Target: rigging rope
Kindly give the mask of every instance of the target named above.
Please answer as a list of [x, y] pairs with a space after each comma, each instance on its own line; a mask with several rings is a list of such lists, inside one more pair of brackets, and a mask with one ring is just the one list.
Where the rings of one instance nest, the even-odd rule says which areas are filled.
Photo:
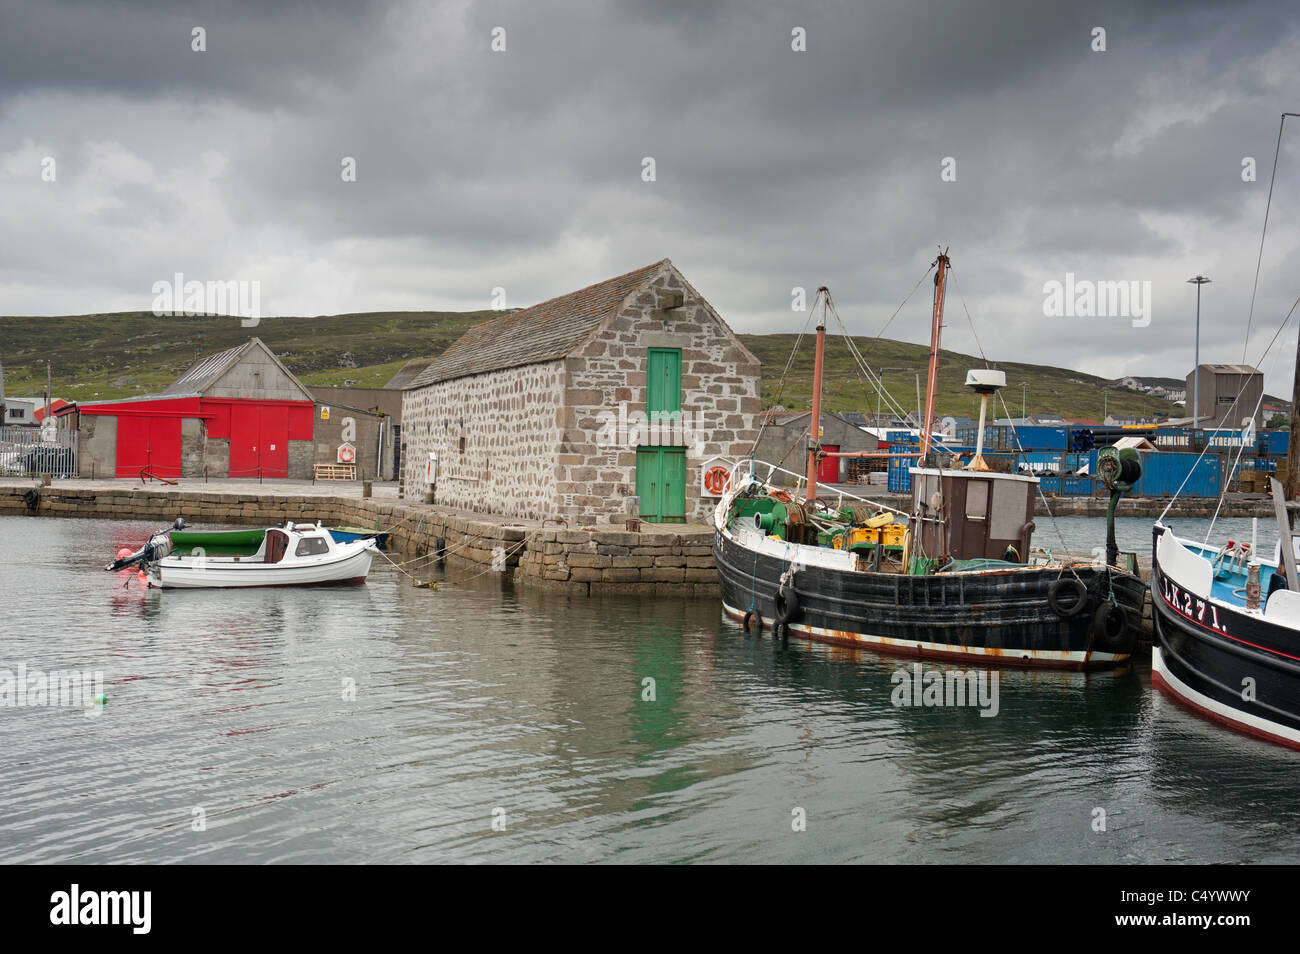
[[[1284, 112], [1281, 117], [1267, 201], [1255, 274], [1245, 339], [1243, 343], [1243, 353], [1242, 362], [1245, 363], [1247, 353], [1261, 266], [1269, 215], [1280, 153], [1280, 149], [1285, 121], [1288, 116], [1300, 118], [1300, 114]], [[1194, 413], [1200, 412], [1198, 407]]]

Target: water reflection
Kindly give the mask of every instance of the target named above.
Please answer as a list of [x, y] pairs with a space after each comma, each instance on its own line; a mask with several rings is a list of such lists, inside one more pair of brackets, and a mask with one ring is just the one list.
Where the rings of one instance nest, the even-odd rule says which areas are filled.
[[[1296, 756], [1204, 724], [1151, 694], [1146, 664], [1102, 674], [1001, 670], [998, 716], [982, 718], [978, 708], [894, 707], [892, 673], [912, 662], [839, 647], [745, 635], [708, 600], [577, 597], [505, 585], [493, 575], [418, 590], [381, 566], [364, 588], [154, 592], [101, 572], [117, 546], [139, 542], [148, 525], [3, 517], [0, 521], [6, 663], [103, 669], [111, 700], [98, 718], [59, 709], [10, 709], [0, 716], [0, 859], [7, 861], [916, 861], [1296, 861], [1300, 796], [1287, 786]], [[796, 808], [807, 814], [807, 831], [791, 828]], [[1106, 811], [1107, 831], [1092, 827], [1098, 808]], [[206, 817], [206, 831], [191, 827], [196, 808]]]

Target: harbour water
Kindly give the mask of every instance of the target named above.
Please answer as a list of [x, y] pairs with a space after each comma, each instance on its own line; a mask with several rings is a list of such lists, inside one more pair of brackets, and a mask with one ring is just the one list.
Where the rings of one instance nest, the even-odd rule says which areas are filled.
[[[1300, 792], [1292, 783], [1297, 755], [1208, 725], [1150, 691], [1147, 663], [1100, 675], [1002, 671], [996, 717], [972, 707], [895, 707], [893, 675], [912, 662], [792, 640], [785, 647], [741, 633], [711, 600], [571, 597], [505, 585], [493, 576], [421, 590], [381, 563], [362, 588], [149, 592], [136, 577], [101, 570], [119, 547], [139, 545], [153, 525], [134, 522], [0, 517], [0, 669], [102, 671], [106, 704], [0, 707], [0, 862], [99, 862], [1290, 862], [1300, 861]], [[1069, 548], [1089, 548], [1101, 521], [1060, 520]], [[1150, 520], [1121, 521], [1120, 545], [1148, 551]], [[1222, 534], [1249, 540], [1247, 520], [1223, 523]], [[1054, 530], [1040, 517], [1038, 542], [1050, 546]], [[1174, 522], [1180, 534], [1193, 534], [1195, 521]]]

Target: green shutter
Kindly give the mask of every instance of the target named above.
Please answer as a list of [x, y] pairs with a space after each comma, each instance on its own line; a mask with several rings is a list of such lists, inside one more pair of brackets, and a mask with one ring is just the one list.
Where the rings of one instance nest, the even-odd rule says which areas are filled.
[[648, 352], [647, 365], [646, 412], [649, 419], [674, 420], [679, 418], [681, 409], [681, 368], [682, 356], [681, 349], [661, 348], [649, 348]]

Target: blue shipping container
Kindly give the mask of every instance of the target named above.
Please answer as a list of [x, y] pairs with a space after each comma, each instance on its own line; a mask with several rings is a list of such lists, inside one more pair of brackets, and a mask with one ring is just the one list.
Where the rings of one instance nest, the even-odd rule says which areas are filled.
[[1147, 497], [1165, 497], [1180, 493], [1184, 496], [1217, 497], [1221, 491], [1224, 483], [1224, 469], [1223, 458], [1216, 454], [1199, 455], [1192, 453], [1159, 451], [1142, 453], [1141, 460], [1143, 473], [1131, 495]]
[[1007, 446], [1011, 449], [1015, 449], [1015, 440], [1019, 441], [1020, 449], [1028, 451], [1065, 451], [1067, 447], [1067, 427], [1033, 426], [1015, 427], [1013, 435], [1012, 429], [1008, 427], [1006, 436]]

